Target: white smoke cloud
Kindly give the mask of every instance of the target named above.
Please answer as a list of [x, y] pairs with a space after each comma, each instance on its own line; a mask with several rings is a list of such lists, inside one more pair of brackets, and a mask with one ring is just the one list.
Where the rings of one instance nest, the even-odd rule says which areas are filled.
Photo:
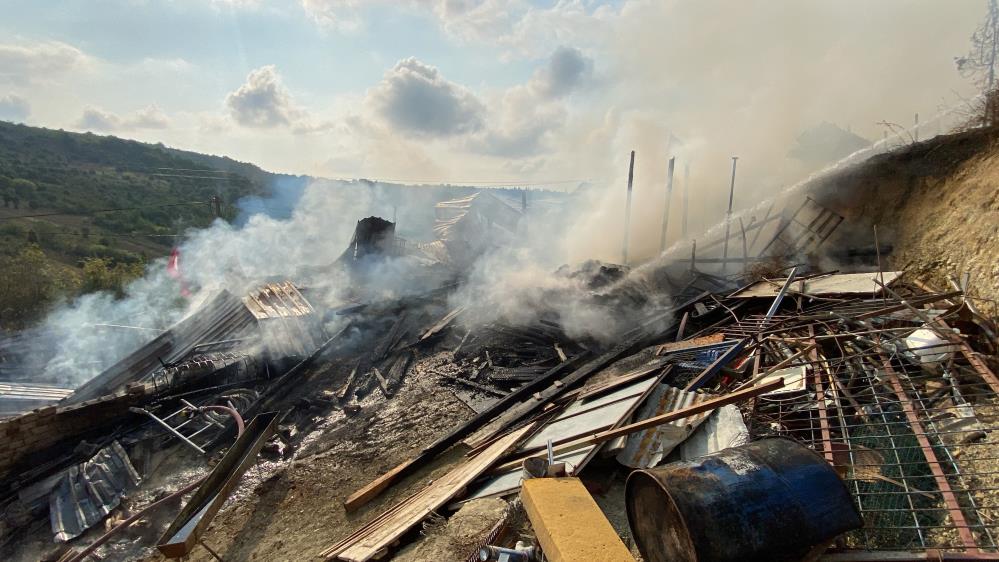
[[49, 315], [41, 327], [47, 341], [57, 341], [57, 351], [45, 370], [47, 379], [80, 384], [156, 335], [155, 331], [137, 330], [111, 334], [94, 328], [94, 324], [113, 324], [146, 328], [164, 329], [195, 309], [212, 294], [225, 288], [238, 296], [266, 281], [290, 279], [324, 291], [332, 297], [344, 286], [330, 266], [346, 247], [357, 221], [375, 210], [384, 211], [384, 203], [376, 200], [369, 191], [357, 188], [348, 192], [332, 190], [322, 182], [314, 182], [305, 189], [288, 219], [277, 219], [261, 214], [254, 215], [241, 227], [218, 221], [209, 228], [189, 232], [186, 240], [179, 245], [181, 275], [194, 294], [188, 299], [181, 298], [179, 281], [166, 274], [166, 259], [157, 260], [147, 267], [147, 275], [127, 286], [124, 298], [117, 300], [107, 293], [88, 294], [60, 308]]

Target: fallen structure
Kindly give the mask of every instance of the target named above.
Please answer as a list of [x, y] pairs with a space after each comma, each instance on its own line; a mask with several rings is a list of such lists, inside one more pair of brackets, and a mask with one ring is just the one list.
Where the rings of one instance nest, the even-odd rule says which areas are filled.
[[[377, 477], [342, 493], [342, 504], [331, 505], [348, 523], [314, 533], [300, 555], [359, 562], [396, 554], [449, 514], [484, 501], [507, 501], [510, 509], [460, 557], [495, 556], [575, 560], [585, 551], [593, 559], [673, 560], [681, 550], [689, 560], [999, 560], [993, 415], [999, 381], [990, 366], [996, 327], [965, 301], [962, 291], [940, 291], [901, 271], [827, 272], [802, 258], [827, 239], [843, 217], [810, 200], [745, 224], [731, 239], [745, 250], [718, 258], [725, 240], [703, 244], [690, 259], [630, 268], [594, 263], [558, 271], [588, 307], [628, 310], [623, 329], [610, 340], [581, 335], [547, 298], [529, 321], [478, 321], [469, 305], [451, 299], [461, 282], [447, 277], [430, 290], [388, 298], [358, 298], [324, 310], [310, 302], [308, 289], [289, 282], [267, 284], [240, 297], [224, 292], [56, 404], [1, 421], [0, 504], [4, 507], [5, 543], [16, 543], [15, 531], [47, 514], [55, 537], [74, 545], [63, 560], [85, 560], [110, 539], [91, 526], [120, 513], [109, 534], [126, 532], [149, 509], [169, 514], [154, 533], [165, 556], [182, 556], [202, 547], [225, 558], [224, 538], [206, 528], [227, 518], [224, 502], [244, 485], [259, 452], [286, 471], [296, 470], [291, 461], [331, 453], [340, 472], [323, 474], [311, 486], [343, 488], [347, 473]], [[484, 245], [515, 241], [520, 212], [501, 201], [478, 197], [439, 205], [441, 259], [396, 237], [392, 222], [365, 218], [338, 263], [356, 280], [377, 274], [385, 260], [414, 258], [449, 271]], [[435, 416], [435, 395], [450, 395], [466, 408], [464, 419], [428, 436], [409, 419]], [[370, 420], [388, 410], [409, 433], [380, 436]], [[675, 480], [701, 470], [699, 494], [674, 494]], [[376, 457], [353, 456], [341, 446], [347, 441], [372, 442]], [[427, 392], [421, 402], [392, 407], [417, 385]], [[753, 509], [784, 510], [793, 517], [761, 519]], [[385, 462], [379, 455], [413, 449], [402, 462]], [[537, 536], [537, 544], [516, 544], [525, 536]], [[209, 474], [207, 457], [222, 458]], [[804, 518], [815, 527], [799, 532]]]

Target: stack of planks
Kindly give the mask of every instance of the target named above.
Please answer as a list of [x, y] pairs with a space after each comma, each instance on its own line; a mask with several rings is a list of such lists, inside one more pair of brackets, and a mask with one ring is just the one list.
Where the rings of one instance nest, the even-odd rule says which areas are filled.
[[454, 469], [422, 490], [392, 507], [352, 534], [321, 553], [326, 559], [336, 559], [352, 562], [364, 562], [383, 555], [392, 544], [431, 514], [457, 496], [473, 481], [487, 470], [522, 437], [533, 427], [529, 425], [498, 439], [479, 454]]

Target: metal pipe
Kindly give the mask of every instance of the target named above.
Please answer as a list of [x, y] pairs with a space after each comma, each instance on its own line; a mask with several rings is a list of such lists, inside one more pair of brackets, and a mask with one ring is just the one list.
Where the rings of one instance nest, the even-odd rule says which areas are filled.
[[734, 189], [738, 156], [732, 156], [732, 169], [730, 190], [730, 194], [726, 216], [726, 224], [725, 239], [723, 253], [723, 260], [722, 265], [723, 271], [727, 270], [728, 246], [728, 242], [730, 234], [730, 229], [734, 196]]
[[667, 234], [671, 202], [671, 195], [673, 187], [673, 178], [675, 161], [675, 157], [671, 157], [668, 162], [666, 196], [662, 226], [660, 246], [660, 252], [663, 253], [666, 249]]
[[688, 223], [689, 201], [689, 176], [690, 168], [689, 162], [684, 165], [684, 172], [682, 202], [681, 238], [686, 240], [688, 233]]
[[623, 253], [622, 265], [627, 265], [628, 261], [630, 226], [631, 207], [633, 186], [634, 167], [635, 157], [635, 151], [631, 151], [627, 187], [627, 194], [625, 214]]
[[169, 432], [178, 438], [186, 444], [196, 450], [201, 454], [207, 454], [204, 450], [174, 428], [150, 412], [142, 408], [134, 407], [130, 407], [129, 411], [146, 415]]

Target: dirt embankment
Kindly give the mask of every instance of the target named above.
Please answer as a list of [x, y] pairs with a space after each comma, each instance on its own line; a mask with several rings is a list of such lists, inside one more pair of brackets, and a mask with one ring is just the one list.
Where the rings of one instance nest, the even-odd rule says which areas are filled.
[[983, 311], [996, 315], [999, 310], [994, 301], [999, 299], [999, 139], [995, 131], [977, 130], [958, 134], [941, 136], [872, 158], [857, 166], [817, 182], [811, 192], [817, 201], [843, 215], [846, 221], [824, 248], [873, 248], [875, 224], [881, 247], [890, 250], [885, 267], [926, 275], [938, 289], [948, 288], [947, 276], [959, 277], [970, 272], [970, 295], [982, 300], [975, 301]]

